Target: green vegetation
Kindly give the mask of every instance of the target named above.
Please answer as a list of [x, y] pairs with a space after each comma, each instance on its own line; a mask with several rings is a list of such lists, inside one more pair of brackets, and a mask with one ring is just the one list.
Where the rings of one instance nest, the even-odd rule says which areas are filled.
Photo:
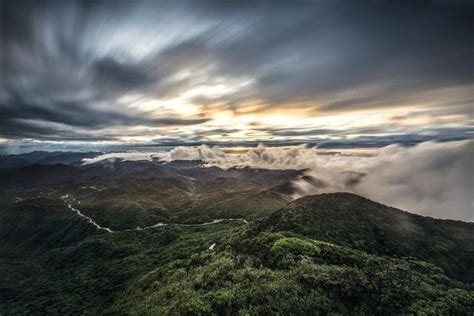
[[474, 283], [474, 224], [449, 220], [438, 220], [401, 211], [369, 200], [353, 194], [343, 193], [335, 193], [310, 196], [297, 200], [261, 221], [260, 229], [270, 228], [275, 231], [287, 231], [298, 235], [368, 252], [374, 254], [402, 258], [411, 257], [430, 262], [440, 267], [451, 277], [470, 283]]
[[304, 255], [312, 257], [317, 255], [320, 253], [320, 249], [313, 243], [293, 237], [288, 238], [283, 238], [276, 240], [271, 249], [273, 254], [277, 256], [281, 256], [289, 254], [293, 254]]
[[94, 234], [72, 245], [64, 247], [54, 247], [33, 256], [26, 252], [13, 255], [0, 261], [0, 311], [8, 315], [13, 314], [41, 313], [56, 314], [75, 314], [80, 313], [97, 314], [113, 304], [116, 296], [127, 289], [129, 283], [157, 267], [173, 262], [190, 258], [196, 253], [206, 252], [212, 243], [219, 243], [222, 237], [241, 227], [236, 224], [222, 224], [203, 227], [164, 227], [152, 230]]
[[[295, 203], [278, 213], [247, 225], [241, 222], [226, 222], [203, 226], [169, 226], [137, 231], [110, 233], [99, 231], [65, 207], [63, 202], [52, 199], [40, 199], [0, 206], [0, 313], [7, 315], [40, 314], [149, 315], [227, 315], [242, 314], [255, 315], [368, 314], [391, 315], [409, 314], [424, 315], [471, 315], [474, 310], [474, 287], [466, 277], [469, 249], [451, 243], [454, 237], [432, 226], [438, 224], [451, 233], [457, 228], [460, 241], [471, 231], [473, 225], [408, 217], [386, 209], [378, 204], [378, 212], [372, 202], [363, 199], [352, 201], [353, 208], [365, 211], [365, 216], [357, 211], [345, 211], [344, 197], [328, 195], [325, 204], [318, 196]], [[398, 225], [398, 231], [382, 223], [388, 215], [393, 227], [399, 216], [411, 219], [413, 233], [409, 234]], [[397, 239], [391, 241], [377, 238], [381, 233]], [[436, 251], [453, 255], [441, 260]], [[421, 246], [430, 247], [431, 255], [419, 250]], [[374, 224], [380, 225], [379, 231], [374, 233]], [[433, 248], [442, 242], [444, 249]], [[427, 240], [423, 244], [419, 239], [421, 235]], [[452, 271], [465, 271], [456, 276]], [[448, 264], [450, 270], [437, 263]], [[422, 235], [416, 232], [421, 227]]]
[[[433, 311], [440, 314], [459, 313], [468, 314], [474, 303], [474, 294], [461, 284], [447, 278], [439, 268], [427, 263], [381, 257], [326, 244], [316, 245], [311, 241], [275, 234], [265, 233], [254, 235], [248, 231], [235, 231], [227, 244], [221, 245], [217, 252], [207, 250], [183, 260], [177, 260], [153, 270], [134, 282], [108, 310], [112, 314], [162, 315], [189, 314], [247, 314], [323, 314], [327, 313], [358, 314], [374, 314], [429, 313]], [[247, 246], [260, 243], [261, 252], [253, 253]], [[278, 260], [282, 255], [292, 259], [285, 266]], [[352, 255], [345, 263], [339, 262], [348, 253]]]

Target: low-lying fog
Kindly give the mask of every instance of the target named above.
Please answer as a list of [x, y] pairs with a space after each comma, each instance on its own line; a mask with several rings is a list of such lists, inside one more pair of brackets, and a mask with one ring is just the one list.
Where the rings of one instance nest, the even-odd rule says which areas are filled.
[[[405, 147], [398, 145], [392, 145], [376, 150], [335, 150], [330, 152], [314, 147], [301, 146], [281, 147], [268, 147], [260, 145], [247, 150], [229, 151], [216, 146], [210, 147], [203, 145], [196, 147], [176, 147], [168, 151], [156, 152], [128, 152], [103, 154], [94, 158], [84, 159], [85, 165], [107, 159], [121, 158], [125, 160], [144, 160], [159, 159], [163, 161], [184, 160], [202, 160], [204, 166], [216, 166], [226, 169], [232, 167], [246, 167], [272, 169], [307, 169], [306, 174], [321, 181], [310, 182], [299, 179], [292, 184], [298, 189], [295, 198], [306, 195], [328, 192], [349, 191], [398, 208], [423, 215], [468, 221], [474, 221], [474, 141], [445, 142], [447, 143], [425, 142], [412, 147]], [[346, 185], [354, 175], [353, 171], [364, 175], [353, 178], [352, 185]]]

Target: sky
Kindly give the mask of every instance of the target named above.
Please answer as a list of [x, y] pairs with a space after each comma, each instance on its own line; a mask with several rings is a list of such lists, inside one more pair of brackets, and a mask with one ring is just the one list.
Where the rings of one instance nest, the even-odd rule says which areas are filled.
[[396, 143], [414, 144], [426, 141], [455, 141], [471, 139], [473, 134], [474, 41], [472, 36], [474, 5], [471, 1], [223, 1], [17, 1], [0, 0], [0, 151], [11, 152], [45, 149], [81, 149], [132, 148], [136, 146], [201, 144], [242, 145], [257, 144], [282, 145], [306, 143], [329, 147], [381, 147]]

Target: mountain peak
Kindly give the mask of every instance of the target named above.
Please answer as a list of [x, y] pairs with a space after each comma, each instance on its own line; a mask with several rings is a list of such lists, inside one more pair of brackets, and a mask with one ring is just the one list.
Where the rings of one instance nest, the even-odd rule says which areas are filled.
[[[308, 196], [295, 200], [259, 223], [261, 228], [276, 231], [285, 231], [315, 239], [345, 246], [381, 255], [408, 257], [414, 257], [433, 262], [442, 267], [448, 269], [444, 264], [452, 259], [453, 254], [444, 252], [445, 245], [455, 246], [460, 249], [464, 249], [467, 256], [472, 252], [470, 244], [474, 244], [474, 223], [468, 223], [457, 221], [435, 219], [414, 214], [381, 204], [355, 194], [342, 192]], [[474, 280], [474, 274], [471, 267], [464, 265], [446, 272], [457, 277]], [[469, 261], [461, 255], [457, 260], [463, 262]]]

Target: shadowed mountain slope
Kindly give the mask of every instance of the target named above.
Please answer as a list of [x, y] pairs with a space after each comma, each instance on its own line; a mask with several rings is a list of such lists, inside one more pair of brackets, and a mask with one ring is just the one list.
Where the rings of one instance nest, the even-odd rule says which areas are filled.
[[312, 238], [342, 245], [376, 254], [403, 257], [414, 257], [430, 261], [443, 268], [448, 274], [469, 282], [474, 282], [474, 224], [457, 221], [436, 219], [417, 215], [399, 210], [350, 193], [332, 193], [304, 197], [292, 202], [280, 210], [274, 213], [260, 223], [261, 227], [270, 228], [275, 231], [288, 231]]

